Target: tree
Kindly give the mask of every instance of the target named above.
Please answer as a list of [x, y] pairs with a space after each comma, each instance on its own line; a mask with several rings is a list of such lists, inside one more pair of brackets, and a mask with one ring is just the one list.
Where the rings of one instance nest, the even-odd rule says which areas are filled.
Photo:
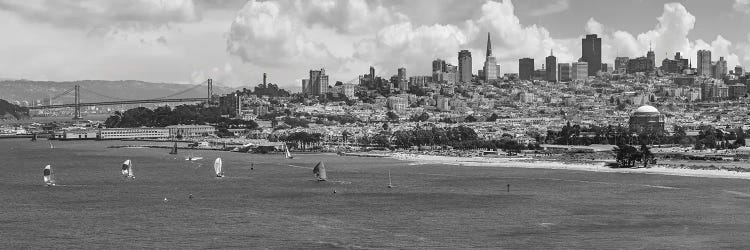
[[466, 117], [464, 121], [467, 122], [475, 122], [478, 120], [472, 115], [470, 115]]
[[415, 115], [410, 118], [410, 121], [417, 122], [425, 122], [429, 120], [430, 116], [425, 112], [423, 112], [419, 115]]
[[642, 161], [644, 165], [644, 168], [647, 168], [649, 163], [651, 163], [655, 164], [656, 162], [655, 156], [654, 155], [646, 144], [642, 144], [640, 149], [640, 153], [642, 157]]
[[399, 120], [399, 116], [392, 111], [390, 111], [386, 113], [387, 119], [392, 121], [396, 121]]
[[486, 120], [486, 121], [490, 122], [494, 122], [499, 118], [497, 114], [495, 113], [493, 113], [493, 114], [489, 116]]
[[631, 168], [635, 166], [635, 162], [642, 160], [641, 153], [634, 147], [624, 144], [619, 144], [612, 150], [615, 155], [616, 161], [616, 166], [614, 167], [621, 168]]

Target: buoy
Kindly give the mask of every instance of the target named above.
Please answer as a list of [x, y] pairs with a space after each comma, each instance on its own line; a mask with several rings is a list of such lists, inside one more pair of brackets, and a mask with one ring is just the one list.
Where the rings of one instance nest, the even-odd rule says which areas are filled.
[[165, 202], [169, 201], [168, 200], [165, 196], [164, 201]]
[[334, 189], [333, 192], [334, 194], [338, 192]]
[[193, 195], [191, 194], [189, 194], [189, 199], [193, 199]]

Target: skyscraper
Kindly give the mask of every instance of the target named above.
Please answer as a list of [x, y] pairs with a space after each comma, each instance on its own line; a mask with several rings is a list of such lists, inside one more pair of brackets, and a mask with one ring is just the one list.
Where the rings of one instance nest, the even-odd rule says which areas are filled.
[[568, 63], [559, 63], [558, 66], [558, 80], [562, 82], [566, 82], [571, 80], [571, 65]]
[[458, 54], [458, 64], [459, 78], [459, 82], [466, 83], [472, 81], [472, 59], [471, 52], [467, 50], [461, 50]]
[[488, 81], [497, 79], [497, 65], [495, 57], [492, 54], [491, 46], [490, 33], [488, 32], [487, 46], [486, 55], [486, 60], [483, 69], [485, 81]]
[[582, 62], [576, 62], [572, 63], [571, 78], [574, 81], [586, 81], [589, 75], [586, 73], [590, 72], [589, 63], [581, 61]]
[[588, 76], [595, 76], [598, 71], [600, 71], [601, 65], [601, 59], [602, 55], [601, 48], [601, 38], [598, 38], [596, 34], [588, 34], [582, 41], [582, 61], [588, 62]]
[[697, 53], [697, 71], [698, 75], [708, 77], [712, 76], [711, 75], [711, 51], [707, 50], [699, 50]]
[[654, 51], [650, 47], [648, 52], [647, 53], [646, 57], [651, 61], [651, 68], [654, 69], [655, 69], [655, 55]]
[[530, 58], [521, 58], [523, 59], [519, 59], [519, 79], [522, 80], [531, 80], [531, 78], [534, 72], [534, 59]]
[[557, 80], [557, 75], [556, 71], [557, 67], [556, 68], [557, 62], [556, 58], [553, 54], [552, 49], [549, 56], [545, 58], [545, 64], [547, 65], [546, 70], [546, 75], [545, 79], [548, 81], [552, 82], [556, 82]]
[[397, 73], [398, 71], [398, 77], [399, 79], [403, 79], [406, 80], [407, 78], [406, 72], [406, 68], [402, 67], [403, 68], [398, 68]]
[[325, 95], [328, 90], [328, 77], [325, 73], [324, 68], [319, 70], [310, 70], [310, 78], [308, 82], [308, 92], [312, 95], [316, 96]]
[[713, 77], [719, 79], [720, 79], [727, 75], [727, 63], [724, 59], [724, 57], [720, 57], [718, 61], [716, 62], [715, 66], [715, 70], [713, 73]]

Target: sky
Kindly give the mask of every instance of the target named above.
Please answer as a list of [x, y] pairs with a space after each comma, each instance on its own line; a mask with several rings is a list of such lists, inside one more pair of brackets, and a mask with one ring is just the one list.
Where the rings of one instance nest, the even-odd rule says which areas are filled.
[[325, 68], [332, 84], [336, 81], [349, 82], [368, 72], [370, 66], [374, 66], [378, 75], [388, 78], [401, 67], [406, 67], [408, 76], [430, 74], [432, 60], [439, 58], [456, 65], [458, 51], [464, 49], [472, 51], [474, 73], [484, 64], [487, 32], [491, 33], [493, 52], [503, 73], [516, 73], [518, 58], [533, 57], [537, 68], [541, 68], [545, 57], [552, 51], [560, 63], [576, 61], [581, 55], [581, 37], [594, 32], [602, 38], [603, 62], [612, 64], [616, 56], [641, 57], [651, 48], [656, 52], [657, 67], [665, 57], [673, 58], [675, 51], [695, 61], [697, 49], [712, 49], [712, 61], [724, 56], [730, 69], [737, 65], [750, 66], [750, 0], [682, 1], [640, 0], [370, 0], [131, 0], [0, 0], [0, 31], [6, 34], [0, 40], [0, 79], [19, 79], [60, 81], [83, 80], [136, 80], [177, 83], [200, 83], [209, 77], [217, 84], [233, 87], [250, 87], [261, 83], [263, 73], [267, 73], [269, 81], [297, 92], [311, 69]]

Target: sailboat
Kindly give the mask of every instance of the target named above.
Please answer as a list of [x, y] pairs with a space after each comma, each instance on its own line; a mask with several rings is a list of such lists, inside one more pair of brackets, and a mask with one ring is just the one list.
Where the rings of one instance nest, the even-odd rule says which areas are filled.
[[135, 178], [133, 171], [132, 164], [131, 160], [127, 159], [129, 160], [124, 161], [122, 165], [122, 169], [121, 172], [123, 176], [123, 177], [132, 179], [136, 179]]
[[322, 162], [318, 162], [320, 163], [316, 164], [313, 170], [313, 172], [318, 181], [327, 181], [327, 177], [324, 163]]
[[393, 186], [391, 180], [391, 173], [389, 169], [388, 172], [389, 183], [387, 187], [390, 188], [394, 187]]
[[169, 154], [177, 154], [177, 142], [175, 142], [172, 149]]
[[53, 186], [55, 185], [54, 176], [52, 170], [51, 165], [46, 165], [43, 171], [43, 179], [46, 186]]
[[285, 145], [285, 158], [289, 159], [293, 159], [294, 158], [291, 154], [288, 148], [289, 147]]
[[220, 157], [218, 159], [217, 157], [214, 163], [214, 168], [216, 176], [220, 178], [225, 176], [224, 175], [222, 168], [222, 161]]
[[189, 156], [187, 156], [189, 157], [184, 160], [191, 161], [196, 161], [201, 160], [204, 158], [202, 157], [198, 157], [191, 155]]
[[37, 141], [37, 135], [38, 134], [34, 133], [32, 135], [31, 141]]
[[50, 149], [54, 149], [54, 146], [50, 140], [49, 143]]

